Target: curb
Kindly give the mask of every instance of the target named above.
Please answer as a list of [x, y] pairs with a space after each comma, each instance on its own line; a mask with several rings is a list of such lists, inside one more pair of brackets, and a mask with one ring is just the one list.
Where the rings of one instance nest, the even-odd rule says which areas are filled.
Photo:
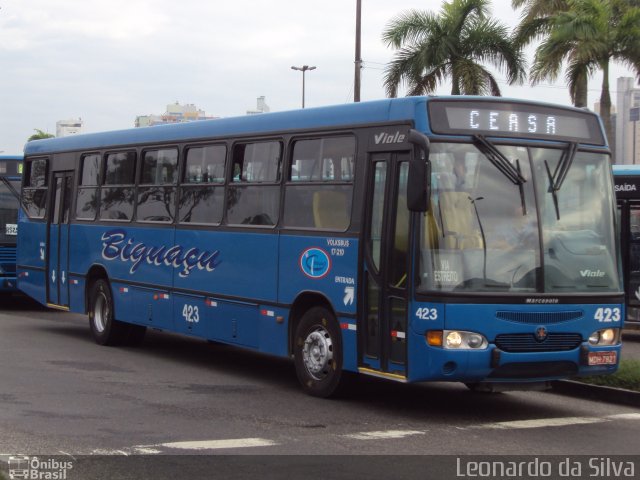
[[618, 404], [636, 407], [640, 407], [640, 392], [612, 387], [588, 384], [571, 380], [552, 381], [552, 392], [572, 396], [576, 396]]

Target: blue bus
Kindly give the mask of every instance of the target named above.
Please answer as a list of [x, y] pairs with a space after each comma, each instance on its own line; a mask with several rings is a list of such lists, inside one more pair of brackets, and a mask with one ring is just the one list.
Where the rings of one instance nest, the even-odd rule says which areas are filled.
[[20, 210], [19, 205], [20, 200], [19, 195], [23, 162], [21, 156], [0, 155], [0, 294], [13, 292], [17, 291], [16, 284], [16, 250], [18, 219]]
[[611, 373], [617, 369], [624, 312], [610, 153], [599, 117], [585, 110], [500, 98], [458, 97], [412, 97], [33, 141], [26, 145], [22, 197], [26, 215], [19, 228], [18, 285], [22, 291], [51, 308], [88, 313], [90, 328], [97, 344], [139, 343], [147, 328], [175, 332], [293, 359], [302, 388], [311, 395], [325, 397], [338, 392], [352, 372], [403, 382], [456, 381], [475, 389], [537, 388], [564, 377]]
[[613, 170], [619, 217], [620, 239], [622, 259], [622, 266], [625, 289], [626, 309], [626, 328], [640, 328], [640, 165], [613, 165]]

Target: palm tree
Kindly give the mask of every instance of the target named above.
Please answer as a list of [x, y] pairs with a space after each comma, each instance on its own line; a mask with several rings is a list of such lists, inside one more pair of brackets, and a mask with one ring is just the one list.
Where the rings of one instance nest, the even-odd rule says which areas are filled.
[[609, 81], [609, 65], [612, 60], [620, 62], [632, 68], [640, 80], [640, 10], [637, 0], [568, 0], [568, 10], [559, 14], [551, 24], [548, 37], [541, 43], [537, 50], [531, 72], [531, 78], [535, 82], [545, 79], [556, 79], [566, 58], [568, 62], [567, 75], [571, 85], [581, 76], [587, 76], [598, 70], [602, 71], [603, 77], [600, 99], [600, 112], [608, 138], [612, 140], [611, 103]]
[[36, 133], [30, 136], [27, 141], [37, 140], [42, 139], [51, 138], [55, 137], [55, 136], [44, 131], [39, 129], [34, 129]]
[[[568, 10], [569, 5], [567, 0], [512, 0], [512, 6], [515, 10], [524, 6], [519, 25], [514, 32], [514, 40], [518, 46], [524, 47], [534, 41], [549, 36], [553, 23], [559, 14]], [[567, 82], [572, 103], [577, 107], [586, 107], [588, 98], [588, 69], [583, 69], [579, 71], [567, 71]], [[533, 86], [539, 82], [532, 81]]]
[[505, 70], [510, 84], [523, 82], [525, 74], [524, 62], [521, 52], [510, 40], [508, 29], [501, 23], [489, 17], [489, 0], [453, 0], [445, 3], [438, 15], [426, 11], [410, 10], [393, 19], [383, 33], [383, 41], [389, 46], [399, 50], [386, 69], [384, 84], [388, 97], [396, 97], [400, 83], [407, 83], [408, 95], [418, 95], [431, 93], [449, 77], [452, 82], [452, 94], [490, 94], [500, 96], [500, 90], [496, 78], [483, 64], [489, 63], [500, 69]]

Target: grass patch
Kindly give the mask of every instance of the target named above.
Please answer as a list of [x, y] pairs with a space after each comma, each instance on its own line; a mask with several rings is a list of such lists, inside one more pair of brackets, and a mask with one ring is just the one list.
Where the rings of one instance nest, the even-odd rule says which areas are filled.
[[640, 360], [634, 359], [622, 360], [618, 370], [615, 374], [607, 375], [584, 377], [577, 378], [577, 380], [582, 382], [591, 384], [612, 387], [621, 388], [640, 392]]

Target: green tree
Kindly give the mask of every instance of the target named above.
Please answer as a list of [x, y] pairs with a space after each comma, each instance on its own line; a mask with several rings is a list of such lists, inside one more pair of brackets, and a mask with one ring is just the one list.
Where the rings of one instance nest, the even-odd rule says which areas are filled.
[[410, 10], [391, 20], [383, 34], [383, 41], [390, 47], [397, 49], [394, 57], [386, 69], [384, 81], [386, 92], [389, 97], [395, 97], [400, 83], [406, 83], [409, 96], [432, 93], [438, 85], [450, 78], [452, 83], [451, 94], [482, 94], [501, 95], [497, 80], [485, 66], [487, 63], [505, 71], [510, 84], [523, 82], [525, 75], [525, 63], [520, 49], [511, 40], [508, 28], [489, 16], [489, 0], [454, 0], [445, 3], [438, 15], [426, 11]]
[[[517, 9], [523, 7], [520, 23], [514, 32], [514, 40], [518, 46], [524, 47], [537, 40], [543, 39], [549, 35], [553, 24], [559, 14], [569, 9], [569, 4], [567, 0], [512, 0], [512, 8]], [[589, 72], [586, 67], [579, 70], [567, 70], [566, 79], [572, 103], [577, 107], [587, 107], [588, 99], [588, 80]], [[539, 82], [531, 80], [533, 85]]]
[[600, 112], [608, 139], [612, 139], [611, 106], [609, 79], [610, 61], [617, 61], [632, 68], [640, 80], [640, 8], [637, 0], [568, 0], [568, 10], [559, 14], [551, 23], [548, 35], [537, 49], [531, 72], [532, 82], [538, 82], [546, 79], [555, 80], [563, 67], [564, 60], [568, 61], [567, 76], [571, 90], [581, 76], [587, 76], [601, 69], [603, 77], [600, 99]]
[[50, 134], [39, 129], [33, 129], [36, 133], [30, 136], [27, 141], [28, 141], [43, 139], [56, 137], [54, 135]]

